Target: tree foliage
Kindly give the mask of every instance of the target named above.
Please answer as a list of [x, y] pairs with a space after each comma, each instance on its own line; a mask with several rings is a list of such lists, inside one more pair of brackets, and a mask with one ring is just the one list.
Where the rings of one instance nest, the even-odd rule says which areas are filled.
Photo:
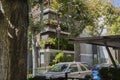
[[87, 25], [93, 25], [93, 19], [88, 7], [86, 4], [87, 3], [83, 0], [57, 0], [60, 5], [59, 12], [61, 12], [61, 16], [66, 19], [67, 19], [66, 22], [66, 23], [68, 26], [68, 28], [71, 34], [71, 36], [78, 36], [84, 29]]
[[116, 15], [113, 23], [112, 24], [110, 28], [111, 28], [109, 32], [108, 30], [108, 34], [115, 35], [119, 35], [120, 33], [120, 16], [118, 15], [119, 16]]
[[40, 40], [40, 46], [43, 50], [44, 49], [46, 44], [53, 45], [55, 44], [56, 39], [54, 38], [49, 38], [46, 40]]
[[29, 6], [35, 6], [38, 2], [39, 4], [39, 0], [29, 0]]
[[119, 35], [120, 33], [120, 9], [116, 7], [112, 7], [111, 11], [112, 9], [112, 11], [107, 12], [109, 13], [107, 16], [106, 21], [108, 29], [108, 34], [111, 35]]
[[73, 56], [69, 55], [67, 55], [65, 56], [64, 52], [60, 51], [62, 52], [60, 52], [56, 54], [54, 60], [53, 58], [53, 63], [64, 62], [70, 62], [74, 60]]
[[[106, 27], [107, 32], [108, 33], [103, 35], [110, 35], [117, 32], [115, 32], [116, 27], [118, 29], [117, 25], [119, 24], [120, 23], [116, 21], [117, 17], [119, 17], [119, 9], [118, 9], [115, 7], [114, 7], [112, 3], [106, 0], [107, 1], [97, 0], [90, 0], [89, 4], [88, 5], [91, 10], [92, 13], [90, 14], [94, 15], [94, 26], [87, 26], [86, 29], [89, 34], [93, 36], [100, 36]], [[116, 23], [118, 24], [116, 25], [115, 26]]]
[[60, 5], [56, 0], [52, 0], [52, 4], [50, 4], [50, 8], [55, 11], [58, 11], [60, 7]]

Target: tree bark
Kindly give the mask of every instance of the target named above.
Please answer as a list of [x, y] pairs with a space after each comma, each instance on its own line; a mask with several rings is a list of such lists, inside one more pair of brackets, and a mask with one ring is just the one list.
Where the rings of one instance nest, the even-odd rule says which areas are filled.
[[[3, 39], [4, 44], [2, 43], [0, 43], [1, 46], [4, 46], [4, 49], [0, 49], [3, 51], [0, 51], [0, 55], [2, 54], [5, 57], [4, 60], [1, 60], [0, 61], [1, 61], [0, 64], [3, 63], [5, 64], [1, 65], [2, 69], [1, 67], [0, 72], [3, 70], [4, 70], [3, 72], [1, 75], [0, 80], [26, 80], [27, 64], [27, 35], [28, 19], [28, 11], [27, 0], [0, 0], [2, 4], [2, 7], [4, 11], [3, 16], [4, 20], [0, 20], [3, 22], [2, 25], [0, 24], [1, 25], [0, 28], [1, 31], [0, 32], [3, 34], [0, 34], [4, 37], [3, 38], [0, 38], [1, 42]], [[1, 59], [2, 59], [2, 56], [0, 56]], [[6, 20], [5, 21], [5, 22], [2, 21]], [[7, 69], [5, 70], [3, 69]], [[4, 36], [3, 35], [4, 33]]]
[[0, 10], [0, 80], [7, 80], [8, 70], [8, 58], [9, 60], [8, 55], [8, 49], [7, 44], [8, 46], [7, 35], [7, 24], [5, 20], [4, 16]]

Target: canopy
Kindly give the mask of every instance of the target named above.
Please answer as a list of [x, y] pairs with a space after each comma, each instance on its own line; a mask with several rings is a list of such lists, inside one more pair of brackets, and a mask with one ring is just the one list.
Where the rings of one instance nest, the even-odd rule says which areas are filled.
[[107, 50], [113, 64], [116, 69], [117, 67], [117, 66], [114, 59], [113, 60], [113, 56], [112, 56], [110, 51], [108, 47], [112, 47], [115, 48], [120, 49], [120, 35], [114, 35], [110, 36], [103, 36], [91, 37], [87, 37], [73, 38], [69, 38], [69, 41], [74, 43], [75, 42], [83, 43], [92, 44], [96, 45], [105, 46]]
[[69, 41], [72, 42], [77, 42], [82, 43], [93, 44], [103, 46], [105, 46], [105, 43], [108, 47], [119, 48], [120, 48], [120, 35], [115, 35], [111, 36], [103, 36], [91, 37], [87, 37], [73, 38], [69, 38]]

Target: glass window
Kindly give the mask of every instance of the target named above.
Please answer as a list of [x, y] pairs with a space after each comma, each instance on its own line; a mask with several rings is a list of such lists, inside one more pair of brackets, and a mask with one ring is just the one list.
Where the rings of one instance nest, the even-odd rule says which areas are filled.
[[86, 71], [86, 68], [82, 65], [80, 65], [82, 71]]
[[88, 64], [82, 64], [87, 68], [85, 69], [90, 70], [90, 66], [86, 65]]
[[44, 64], [45, 63], [44, 58], [44, 54], [41, 54], [40, 56], [40, 60], [41, 64]]
[[49, 19], [57, 20], [55, 19], [57, 19], [57, 15], [55, 14], [50, 14]]
[[71, 64], [69, 68], [71, 71], [72, 72], [78, 72], [78, 69], [77, 64]]
[[49, 72], [62, 72], [66, 71], [66, 70], [68, 66], [68, 64], [58, 64], [54, 66], [50, 69], [49, 68]]
[[79, 65], [81, 69], [81, 71], [86, 71], [87, 69], [84, 64], [79, 64]]
[[46, 19], [48, 19], [48, 14], [44, 15], [43, 17], [44, 21]]

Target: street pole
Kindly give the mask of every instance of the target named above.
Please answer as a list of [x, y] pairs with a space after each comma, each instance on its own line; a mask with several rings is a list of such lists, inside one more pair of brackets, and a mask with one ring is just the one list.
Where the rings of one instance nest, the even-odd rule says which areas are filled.
[[44, 8], [43, 0], [39, 0], [40, 6], [40, 12], [41, 10], [40, 15], [40, 27], [43, 28], [43, 6]]
[[32, 53], [33, 65], [33, 76], [35, 76], [36, 72], [37, 65], [36, 61], [37, 63], [36, 58], [36, 47], [35, 49], [36, 45], [35, 47], [35, 41], [33, 31], [32, 33]]
[[58, 42], [58, 51], [60, 48], [59, 44], [60, 40], [59, 42], [60, 36], [61, 29], [59, 24], [56, 29]]

